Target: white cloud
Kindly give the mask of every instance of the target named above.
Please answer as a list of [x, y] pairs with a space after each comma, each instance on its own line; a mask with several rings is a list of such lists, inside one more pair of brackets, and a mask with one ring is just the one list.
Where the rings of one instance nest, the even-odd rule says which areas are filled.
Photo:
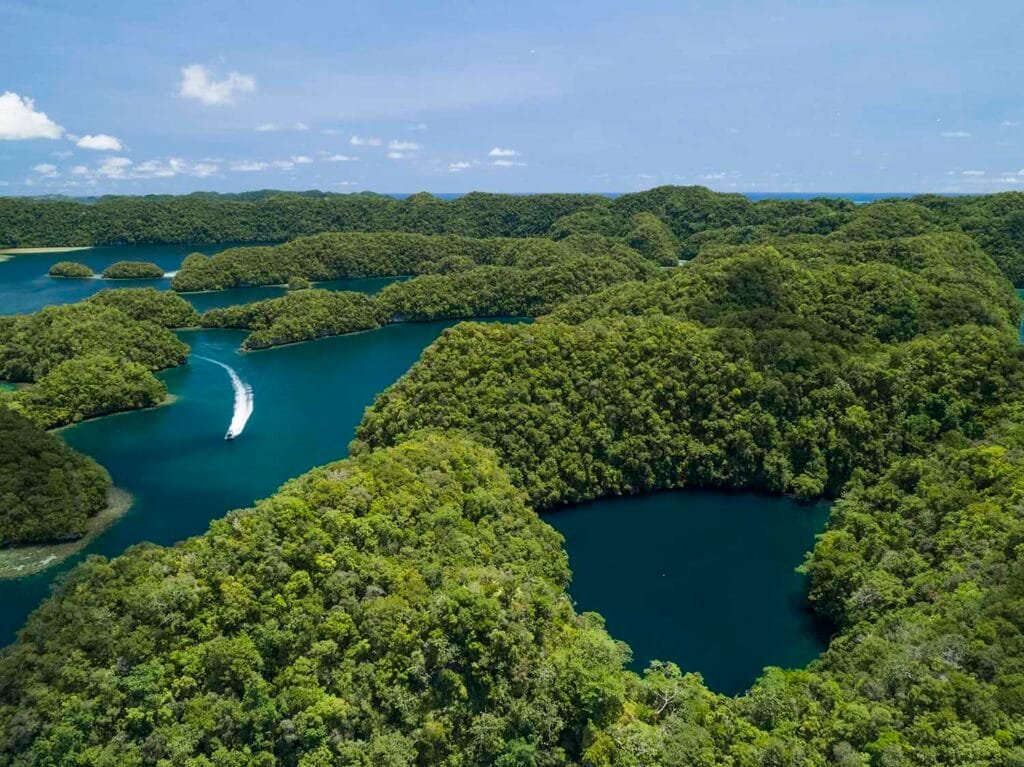
[[343, 132], [339, 129], [335, 128], [326, 128], [321, 130], [321, 133], [325, 135], [339, 135]]
[[391, 140], [388, 145], [389, 150], [396, 152], [408, 152], [420, 150], [422, 148], [418, 143], [402, 140]]
[[350, 139], [350, 144], [353, 146], [381, 146], [383, 143], [382, 139], [375, 137], [365, 137], [354, 135]]
[[60, 175], [55, 165], [47, 163], [41, 163], [33, 166], [33, 172], [39, 176], [45, 178], [52, 178]]
[[962, 176], [977, 177], [985, 176], [986, 172], [983, 170], [966, 170], [962, 171]]
[[20, 140], [44, 138], [49, 139], [59, 139], [64, 133], [64, 129], [55, 123], [44, 113], [35, 109], [34, 101], [27, 97], [22, 97], [15, 93], [8, 91], [0, 95], [0, 140]]
[[417, 131], [424, 131], [428, 129], [428, 125], [424, 122], [420, 122], [410, 126], [410, 130]]
[[287, 160], [276, 160], [271, 163], [274, 167], [283, 170], [290, 170], [294, 168], [295, 164], [293, 161]]
[[179, 85], [179, 95], [197, 100], [206, 105], [220, 105], [232, 103], [237, 94], [255, 91], [256, 83], [253, 77], [232, 70], [224, 80], [213, 80], [211, 73], [204, 65], [193, 64], [181, 68], [182, 79]]
[[513, 149], [508, 148], [494, 147], [489, 151], [488, 156], [493, 157], [514, 157], [519, 155], [519, 152]]
[[212, 162], [201, 162], [193, 163], [174, 157], [163, 160], [150, 160], [135, 166], [132, 171], [133, 177], [154, 177], [163, 178], [181, 175], [187, 175], [199, 177], [207, 177], [219, 171], [219, 166]]
[[263, 123], [254, 128], [258, 132], [275, 132], [291, 130], [292, 131], [305, 131], [309, 130], [309, 126], [305, 122], [297, 121], [290, 125], [284, 126], [273, 122]]
[[448, 168], [449, 172], [459, 172], [471, 168], [473, 163], [465, 161], [457, 161], [449, 164]]
[[526, 163], [509, 160], [495, 160], [492, 164], [498, 167], [512, 167], [525, 166]]
[[67, 159], [73, 156], [74, 152], [69, 150], [62, 150], [60, 151], [56, 151], [51, 153], [55, 158], [62, 159]]
[[313, 159], [311, 157], [304, 155], [293, 155], [290, 159], [291, 162], [295, 164], [308, 164], [313, 163]]
[[398, 151], [390, 151], [386, 154], [389, 159], [396, 160], [404, 159], [410, 156], [406, 153]]
[[69, 170], [72, 175], [87, 179], [90, 184], [94, 184], [99, 179], [117, 180], [167, 178], [183, 175], [206, 177], [216, 173], [221, 169], [217, 163], [207, 160], [193, 163], [179, 158], [151, 159], [136, 163], [126, 157], [108, 157], [101, 161], [92, 169], [85, 165], [76, 165]]
[[76, 143], [76, 147], [87, 149], [101, 151], [119, 151], [123, 148], [121, 141], [115, 137], [107, 134], [97, 134], [93, 135], [87, 135], [77, 138]]
[[947, 138], [968, 138], [972, 135], [968, 132], [960, 130], [954, 131], [945, 131], [940, 133], [940, 136]]
[[1018, 127], [1022, 124], [1020, 121], [1008, 120], [1004, 120], [1000, 123], [1002, 127]]
[[214, 174], [219, 171], [219, 165], [212, 163], [200, 162], [192, 165], [192, 175], [200, 177], [206, 177]]
[[237, 172], [254, 172], [266, 170], [269, 166], [269, 164], [265, 162], [247, 160], [249, 161], [239, 161], [234, 163], [230, 166], [230, 170]]
[[342, 154], [326, 154], [323, 159], [327, 162], [347, 162], [358, 161], [358, 157]]
[[96, 171], [98, 175], [108, 178], [123, 178], [127, 177], [128, 171], [133, 163], [129, 158], [115, 156], [107, 158], [101, 162]]

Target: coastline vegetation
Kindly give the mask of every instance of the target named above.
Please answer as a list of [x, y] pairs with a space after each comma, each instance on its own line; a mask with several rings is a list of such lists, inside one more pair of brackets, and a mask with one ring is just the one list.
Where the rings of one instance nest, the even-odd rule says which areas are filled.
[[[310, 290], [203, 314], [203, 325], [250, 328], [251, 349], [390, 321], [516, 310], [539, 316], [530, 326], [466, 322], [448, 330], [366, 412], [346, 460], [310, 471], [255, 506], [215, 521], [207, 532], [172, 548], [143, 544], [111, 560], [92, 558], [70, 573], [0, 657], [0, 764], [391, 765], [825, 767], [1016, 766], [1024, 761], [1024, 357], [1018, 336], [1021, 305], [1009, 282], [1024, 277], [1018, 216], [1024, 195], [887, 201], [861, 206], [834, 200], [752, 202], [695, 188], [661, 188], [612, 200], [588, 196], [468, 196], [459, 201], [264, 194], [98, 203], [94, 221], [121, 205], [165, 211], [170, 234], [181, 210], [197, 212], [268, 213], [267, 226], [284, 226], [306, 203], [303, 227], [363, 205], [361, 226], [433, 227], [428, 233], [323, 234], [280, 245], [185, 259], [174, 289], [400, 273], [420, 275], [371, 295]], [[599, 615], [574, 613], [561, 539], [534, 511], [598, 497], [679, 487], [704, 487], [838, 498], [827, 529], [805, 561], [812, 606], [836, 627], [827, 652], [804, 669], [768, 669], [743, 696], [721, 697], [672, 663], [653, 662], [641, 675], [626, 670], [630, 650], [609, 636]], [[0, 378], [34, 381], [59, 370], [53, 397], [73, 386], [65, 364], [89, 366], [100, 326], [107, 349], [148, 371], [179, 358], [165, 327], [128, 316], [158, 300], [138, 293], [0, 321]], [[167, 303], [165, 324], [182, 309]]]
[[653, 274], [654, 268], [637, 254], [629, 250], [615, 255], [564, 254], [557, 249], [553, 252], [543, 251], [515, 261], [526, 266], [478, 266], [446, 259], [441, 273], [429, 274], [389, 285], [374, 296], [353, 292], [313, 289], [248, 304], [208, 310], [201, 317], [202, 326], [253, 330], [242, 343], [242, 349], [261, 349], [282, 344], [377, 328], [392, 322], [512, 316], [538, 316], [569, 297], [593, 292], [614, 284]]
[[13, 391], [0, 392], [4, 402], [46, 428], [64, 425], [100, 415], [159, 404], [166, 395], [166, 387], [153, 376], [153, 371], [184, 364], [189, 348], [168, 330], [152, 321], [135, 319], [113, 304], [120, 303], [129, 310], [155, 306], [164, 307], [179, 300], [159, 298], [152, 302], [149, 294], [134, 294], [123, 303], [123, 299], [102, 293], [80, 303], [46, 308], [34, 314], [0, 317], [0, 380], [28, 384]]
[[44, 431], [22, 415], [0, 404], [0, 431], [4, 438], [0, 442], [0, 549], [16, 544], [60, 541], [80, 537], [86, 531], [88, 520], [105, 508], [112, 481], [106, 471], [91, 459], [72, 450], [57, 436]]
[[111, 280], [122, 279], [161, 279], [164, 275], [164, 270], [156, 264], [150, 262], [128, 261], [118, 261], [103, 269], [102, 278]]
[[81, 263], [68, 261], [62, 261], [54, 264], [48, 271], [48, 275], [52, 277], [71, 278], [84, 279], [94, 277], [94, 272], [91, 267]]

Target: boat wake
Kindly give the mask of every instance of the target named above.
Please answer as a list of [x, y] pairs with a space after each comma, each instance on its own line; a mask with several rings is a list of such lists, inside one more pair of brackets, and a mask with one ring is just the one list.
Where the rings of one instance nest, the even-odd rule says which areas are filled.
[[234, 392], [234, 402], [232, 418], [225, 436], [225, 440], [232, 440], [241, 435], [254, 409], [254, 397], [252, 387], [240, 378], [235, 370], [223, 362], [199, 355], [194, 355], [199, 359], [205, 360], [221, 367], [227, 372], [230, 378]]

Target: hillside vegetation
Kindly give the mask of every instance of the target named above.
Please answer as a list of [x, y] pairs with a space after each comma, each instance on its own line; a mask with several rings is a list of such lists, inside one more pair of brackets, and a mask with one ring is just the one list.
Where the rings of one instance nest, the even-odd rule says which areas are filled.
[[152, 372], [185, 363], [189, 348], [160, 323], [134, 318], [148, 315], [159, 321], [175, 323], [180, 319], [192, 319], [181, 311], [180, 296], [165, 297], [154, 290], [150, 293], [102, 292], [78, 304], [48, 307], [33, 314], [0, 318], [0, 380], [31, 384], [14, 392], [2, 392], [3, 400], [44, 427], [64, 425], [100, 415], [159, 404], [166, 396], [166, 387], [154, 377]]
[[98, 464], [68, 447], [56, 436], [43, 431], [26, 418], [0, 404], [0, 493], [0, 547], [22, 543], [55, 541], [78, 537], [84, 533], [87, 520], [104, 508], [111, 483], [109, 475]]
[[[229, 251], [181, 269], [196, 285], [355, 275], [389, 252], [381, 270], [412, 266], [418, 277], [371, 296], [301, 289], [268, 302], [207, 312], [205, 323], [251, 328], [251, 343], [268, 345], [387, 321], [522, 307], [540, 316], [533, 324], [462, 323], [448, 330], [366, 412], [346, 460], [315, 469], [258, 504], [214, 522], [206, 533], [171, 548], [143, 544], [114, 559], [92, 558], [71, 572], [0, 657], [0, 765], [378, 766], [619, 767], [1007, 767], [1024, 764], [1024, 357], [1019, 341], [1020, 304], [1008, 278], [1018, 279], [1021, 195], [880, 202], [864, 206], [829, 200], [757, 203], [696, 188], [664, 188], [618, 198], [469, 196], [459, 201], [281, 196], [183, 198], [190, 205], [243, 217], [258, 209], [280, 224], [306, 203], [305, 227], [331, 211], [364, 209], [364, 226], [435, 227], [419, 234], [327, 234], [276, 247]], [[640, 675], [627, 670], [629, 649], [609, 636], [599, 615], [574, 613], [561, 539], [535, 511], [598, 497], [684, 486], [836, 497], [829, 525], [805, 560], [812, 606], [836, 630], [826, 651], [804, 669], [767, 669], [742, 696], [724, 698], [672, 663], [654, 662]], [[101, 300], [0, 322], [0, 372], [39, 377], [93, 350], [93, 331], [121, 315], [108, 341], [149, 369], [172, 349], [146, 342], [168, 332]], [[131, 202], [167, 212], [173, 230], [176, 201]], [[95, 204], [107, 216], [117, 201]]]

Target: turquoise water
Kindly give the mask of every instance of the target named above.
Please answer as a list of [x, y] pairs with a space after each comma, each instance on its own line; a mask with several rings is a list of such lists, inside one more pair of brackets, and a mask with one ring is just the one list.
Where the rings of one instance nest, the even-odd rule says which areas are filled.
[[[89, 266], [98, 274], [107, 266], [119, 260], [133, 260], [153, 262], [168, 272], [176, 271], [184, 257], [193, 252], [211, 254], [232, 246], [228, 245], [185, 245], [103, 246], [74, 252], [18, 255], [0, 262], [0, 314], [16, 314], [36, 311], [48, 305], [79, 301], [103, 289], [146, 286], [170, 290], [170, 278], [151, 280], [116, 280], [51, 278], [47, 273], [52, 264], [62, 261], [80, 262]], [[282, 295], [287, 291], [284, 287], [274, 286], [188, 294], [183, 294], [200, 312], [210, 308], [250, 302]], [[397, 278], [368, 278], [317, 283], [317, 287], [335, 290], [353, 290], [372, 294]]]
[[[38, 575], [15, 581], [0, 582], [0, 645], [6, 643], [48, 592], [49, 583], [88, 553], [112, 556], [143, 540], [168, 545], [204, 531], [211, 520], [270, 494], [285, 481], [323, 463], [342, 458], [362, 414], [375, 395], [399, 377], [450, 322], [393, 325], [379, 330], [245, 354], [235, 351], [246, 333], [226, 330], [187, 331], [180, 334], [193, 348], [189, 364], [159, 374], [179, 401], [168, 406], [107, 417], [68, 428], [61, 433], [70, 445], [96, 459], [109, 470], [116, 485], [133, 494], [135, 503], [128, 513], [90, 544], [83, 554]], [[223, 439], [233, 411], [233, 393], [228, 373], [214, 364], [196, 358], [197, 354], [229, 364], [254, 390], [254, 411], [241, 436], [231, 442]]]
[[[134, 495], [133, 508], [77, 556], [36, 576], [0, 583], [0, 646], [9, 640], [48, 593], [51, 584], [89, 554], [113, 556], [142, 541], [168, 545], [204, 531], [211, 520], [268, 495], [287, 480], [316, 466], [342, 457], [360, 419], [376, 395], [402, 375], [437, 336], [455, 322], [391, 325], [379, 330], [246, 354], [236, 351], [246, 333], [227, 330], [184, 331], [179, 334], [193, 349], [188, 365], [159, 374], [178, 401], [166, 407], [108, 417], [66, 429], [61, 434], [75, 448], [95, 458], [110, 471], [116, 484]], [[827, 508], [799, 506], [785, 499], [688, 491], [601, 501], [555, 512], [544, 518], [563, 533], [574, 575], [572, 594], [579, 610], [602, 612], [612, 635], [632, 645], [636, 669], [653, 659], [673, 660], [686, 670], [700, 671], [714, 690], [742, 692], [766, 665], [801, 666], [823, 649], [823, 639], [805, 607], [805, 581], [793, 571], [825, 523]], [[77, 301], [111, 284], [100, 280], [54, 280], [45, 273], [58, 260], [80, 260], [99, 270], [117, 260], [147, 260], [173, 271], [192, 246], [100, 247], [70, 254], [25, 255], [0, 263], [0, 314], [39, 310], [44, 305]], [[228, 372], [200, 356], [230, 365], [254, 392], [254, 411], [241, 435], [231, 442], [223, 438], [232, 417], [234, 396]], [[282, 295], [284, 288], [250, 288], [186, 295], [199, 310]], [[325, 287], [375, 292], [391, 279], [328, 282]], [[137, 282], [167, 289], [170, 280]]]
[[797, 667], [805, 665], [826, 647], [826, 628], [816, 621], [806, 602], [806, 578], [794, 572], [827, 520], [828, 504], [801, 505], [788, 498], [690, 490], [602, 500], [544, 514], [544, 519], [563, 534], [574, 579], [570, 591], [578, 611], [595, 611], [604, 617], [611, 635], [628, 643], [633, 651], [633, 668], [639, 672], [652, 660], [672, 660], [685, 670], [700, 672], [711, 689], [728, 694], [742, 693], [767, 665]]

